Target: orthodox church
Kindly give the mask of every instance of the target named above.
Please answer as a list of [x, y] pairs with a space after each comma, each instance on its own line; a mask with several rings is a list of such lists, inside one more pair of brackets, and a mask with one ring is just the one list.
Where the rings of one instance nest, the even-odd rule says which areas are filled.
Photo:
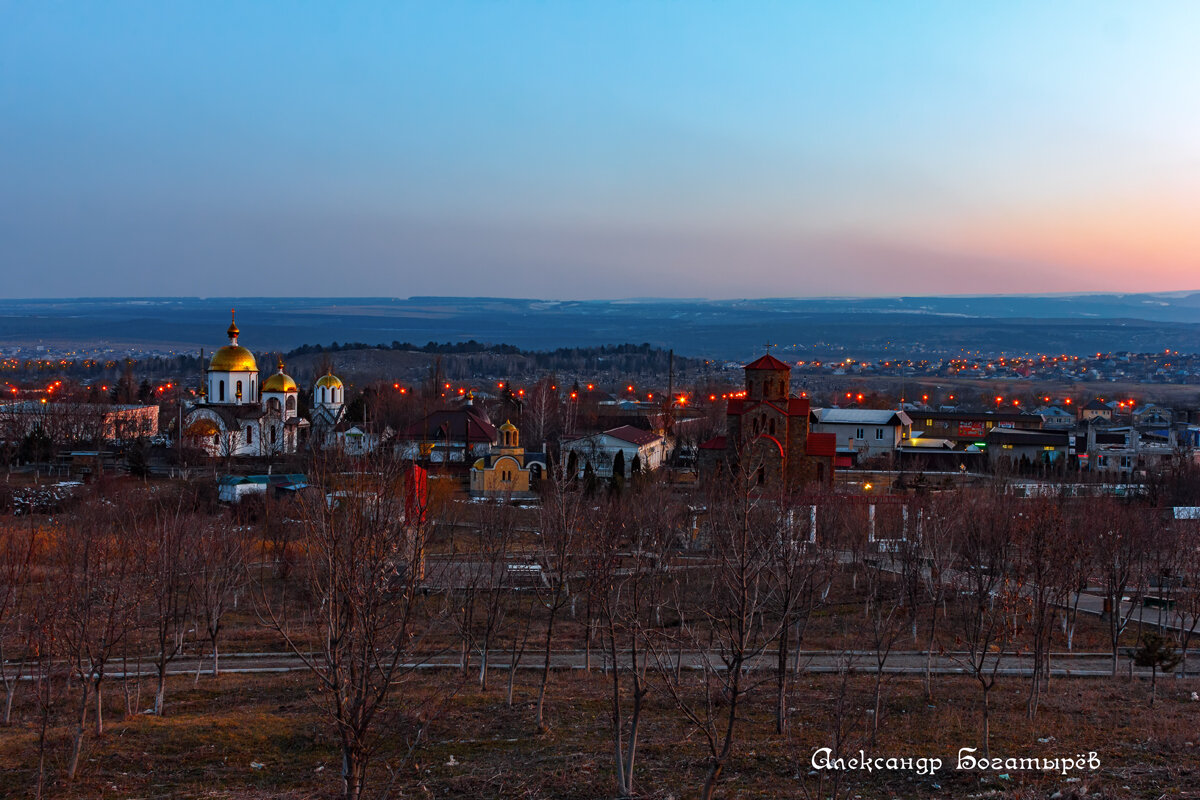
[[811, 484], [829, 484], [833, 480], [836, 439], [835, 434], [809, 432], [810, 408], [808, 399], [793, 396], [790, 391], [790, 366], [768, 354], [744, 366], [745, 390], [742, 397], [729, 399], [727, 406], [726, 433], [700, 445], [702, 462], [709, 472], [742, 470], [751, 485], [793, 491]]
[[[298, 415], [299, 388], [295, 380], [285, 373], [283, 361], [278, 362], [276, 371], [260, 383], [258, 366], [253, 354], [239, 343], [239, 330], [234, 319], [226, 332], [230, 342], [214, 354], [206, 370], [198, 400], [185, 410], [184, 439], [192, 446], [203, 450], [211, 456], [262, 456], [295, 453], [306, 440], [311, 423]], [[328, 374], [318, 380], [314, 390], [313, 409], [314, 425], [336, 427], [344, 413], [344, 388], [340, 380]]]

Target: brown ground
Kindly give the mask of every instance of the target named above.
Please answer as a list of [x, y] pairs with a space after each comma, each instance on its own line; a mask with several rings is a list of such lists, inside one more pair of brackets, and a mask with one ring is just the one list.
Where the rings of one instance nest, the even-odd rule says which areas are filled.
[[[1024, 717], [1025, 680], [1002, 681], [993, 692], [992, 754], [1005, 756], [1066, 755], [1095, 750], [1103, 763], [1098, 773], [1073, 773], [1082, 780], [1070, 783], [1062, 776], [1007, 770], [981, 775], [951, 770], [957, 748], [978, 743], [978, 691], [968, 679], [943, 679], [935, 686], [935, 703], [927, 703], [919, 679], [893, 679], [887, 686], [883, 727], [876, 747], [868, 746], [862, 708], [870, 705], [871, 678], [859, 675], [847, 684], [854, 727], [845, 750], [900, 756], [939, 755], [947, 765], [932, 778], [905, 772], [849, 773], [838, 797], [1049, 797], [1054, 792], [1087, 789], [1089, 797], [1200, 797], [1200, 704], [1189, 699], [1200, 680], [1162, 680], [1157, 707], [1150, 709], [1146, 682], [1095, 680], [1058, 681], [1051, 689], [1034, 724]], [[62, 783], [71, 730], [63, 718], [50, 730], [47, 766], [53, 798], [146, 797], [318, 798], [338, 795], [338, 753], [325, 720], [310, 698], [311, 678], [302, 672], [275, 676], [226, 675], [201, 680], [173, 679], [167, 697], [167, 717], [137, 715], [122, 720], [126, 701], [115, 685], [108, 696], [109, 729], [99, 740], [89, 731], [79, 778], [73, 786]], [[548, 733], [536, 733], [533, 723], [534, 672], [520, 673], [516, 706], [505, 707], [501, 673], [496, 672], [496, 686], [482, 695], [473, 684], [459, 685], [446, 697], [414, 762], [401, 769], [391, 797], [593, 798], [613, 795], [606, 678], [601, 674], [554, 674], [551, 684]], [[829, 797], [835, 787], [819, 785], [808, 764], [814, 748], [830, 744], [832, 707], [840, 686], [838, 676], [806, 676], [792, 695], [792, 736], [773, 734], [769, 691], [758, 693], [739, 722], [739, 746], [717, 793], [721, 797]], [[636, 779], [647, 797], [695, 797], [705, 769], [703, 743], [660, 692], [653, 692], [645, 719]], [[17, 706], [18, 722], [0, 732], [0, 797], [30, 796], [36, 775], [38, 727], [26, 690]], [[370, 774], [377, 791], [388, 782], [387, 763], [402, 745], [404, 726], [383, 721], [390, 732]], [[439, 672], [421, 683], [444, 691], [448, 674]], [[147, 681], [137, 706], [149, 706], [152, 689]]]

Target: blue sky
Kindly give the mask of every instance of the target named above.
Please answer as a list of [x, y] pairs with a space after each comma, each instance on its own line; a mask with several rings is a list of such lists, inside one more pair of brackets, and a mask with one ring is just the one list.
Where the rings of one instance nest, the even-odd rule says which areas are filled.
[[1193, 3], [748, 3], [297, 3], [12, 3], [0, 1], [0, 249], [7, 296], [120, 295], [495, 295], [556, 297], [861, 295], [1198, 289], [1196, 262], [1200, 244], [1200, 6]]

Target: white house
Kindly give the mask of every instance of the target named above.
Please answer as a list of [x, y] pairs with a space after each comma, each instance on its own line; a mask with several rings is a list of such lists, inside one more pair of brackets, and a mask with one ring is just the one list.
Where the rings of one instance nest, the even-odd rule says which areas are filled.
[[1061, 429], [1074, 427], [1076, 421], [1074, 414], [1063, 409], [1057, 406], [1047, 406], [1039, 409], [1035, 412], [1042, 416], [1044, 428], [1052, 428]]
[[912, 420], [905, 411], [849, 408], [817, 408], [810, 413], [810, 432], [833, 433], [836, 438], [836, 445], [839, 452], [852, 452], [859, 456], [867, 458], [895, 453], [898, 448], [910, 439]]
[[625, 425], [602, 432], [563, 442], [561, 448], [563, 452], [562, 456], [569, 472], [573, 469], [576, 476], [582, 478], [589, 464], [597, 477], [611, 477], [613, 473], [613, 463], [619, 452], [623, 455], [625, 477], [631, 476], [635, 457], [640, 461], [641, 471], [651, 471], [660, 467], [667, 457], [667, 447], [665, 439], [656, 433]]

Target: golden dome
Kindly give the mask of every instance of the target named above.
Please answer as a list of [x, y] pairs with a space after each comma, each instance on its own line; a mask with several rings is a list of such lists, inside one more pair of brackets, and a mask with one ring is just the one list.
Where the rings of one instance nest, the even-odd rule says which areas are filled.
[[297, 392], [298, 388], [296, 382], [289, 376], [280, 371], [272, 375], [262, 384], [261, 391], [265, 393], [268, 392]]
[[499, 430], [505, 432], [514, 432], [518, 430], [510, 421], [506, 420], [504, 424], [500, 426]]
[[341, 380], [332, 374], [327, 374], [317, 380], [315, 384], [317, 388], [343, 388], [343, 384]]
[[228, 345], [219, 349], [212, 357], [209, 368], [211, 371], [228, 372], [257, 372], [258, 368], [253, 354], [246, 348], [236, 345]]

